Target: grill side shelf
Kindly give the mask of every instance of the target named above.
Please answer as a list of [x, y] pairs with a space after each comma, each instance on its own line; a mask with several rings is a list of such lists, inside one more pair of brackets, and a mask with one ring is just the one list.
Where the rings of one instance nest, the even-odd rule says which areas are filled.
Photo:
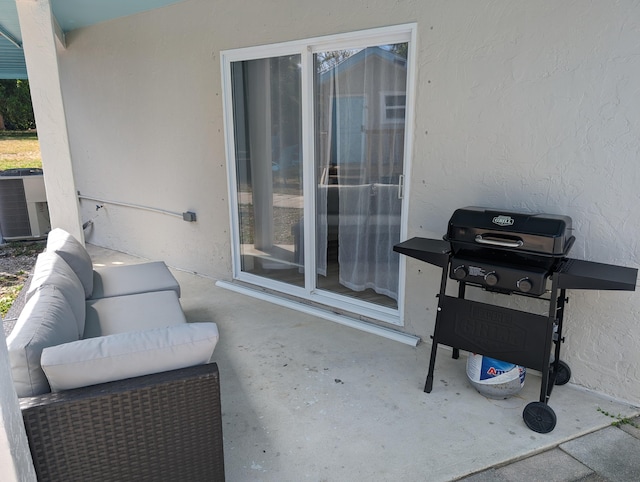
[[449, 260], [450, 248], [450, 244], [444, 240], [415, 237], [394, 246], [393, 250], [399, 253], [428, 263], [443, 268], [447, 267]]
[[565, 289], [608, 290], [635, 291], [638, 271], [638, 269], [568, 258], [564, 261], [559, 270], [554, 276], [557, 276], [558, 288]]

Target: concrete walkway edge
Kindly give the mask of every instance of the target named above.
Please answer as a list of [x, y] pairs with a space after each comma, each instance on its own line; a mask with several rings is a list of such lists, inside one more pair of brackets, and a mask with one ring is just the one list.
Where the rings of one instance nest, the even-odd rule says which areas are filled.
[[457, 480], [467, 482], [514, 482], [543, 480], [547, 482], [599, 481], [628, 482], [640, 480], [640, 415], [630, 419], [628, 418], [612, 422], [615, 424], [560, 444], [553, 448], [532, 456], [503, 465], [491, 468]]

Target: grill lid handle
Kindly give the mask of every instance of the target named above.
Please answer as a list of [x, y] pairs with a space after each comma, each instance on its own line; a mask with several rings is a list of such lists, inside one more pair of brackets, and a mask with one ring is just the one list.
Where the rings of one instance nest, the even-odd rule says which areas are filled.
[[512, 241], [501, 238], [489, 237], [484, 237], [480, 234], [475, 237], [475, 241], [481, 244], [503, 247], [508, 248], [517, 248], [521, 247], [524, 243], [521, 239], [514, 240]]

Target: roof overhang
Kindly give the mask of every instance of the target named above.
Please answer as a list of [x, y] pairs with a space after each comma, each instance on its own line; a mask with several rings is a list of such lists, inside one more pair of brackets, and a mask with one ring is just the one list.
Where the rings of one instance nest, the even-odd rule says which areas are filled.
[[[180, 0], [50, 0], [53, 15], [57, 23], [56, 28], [59, 40], [64, 44], [64, 34], [70, 31], [102, 22], [131, 15], [181, 2]], [[27, 72], [22, 43], [22, 36], [19, 23], [16, 2], [25, 0], [0, 0], [0, 79], [27, 79]]]

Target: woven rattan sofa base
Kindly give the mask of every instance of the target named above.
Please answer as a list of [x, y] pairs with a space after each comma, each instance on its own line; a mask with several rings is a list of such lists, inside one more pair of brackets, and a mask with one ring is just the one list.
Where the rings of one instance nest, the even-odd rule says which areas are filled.
[[224, 481], [224, 469], [219, 376], [217, 364], [213, 363], [39, 396], [19, 399], [38, 481]]

